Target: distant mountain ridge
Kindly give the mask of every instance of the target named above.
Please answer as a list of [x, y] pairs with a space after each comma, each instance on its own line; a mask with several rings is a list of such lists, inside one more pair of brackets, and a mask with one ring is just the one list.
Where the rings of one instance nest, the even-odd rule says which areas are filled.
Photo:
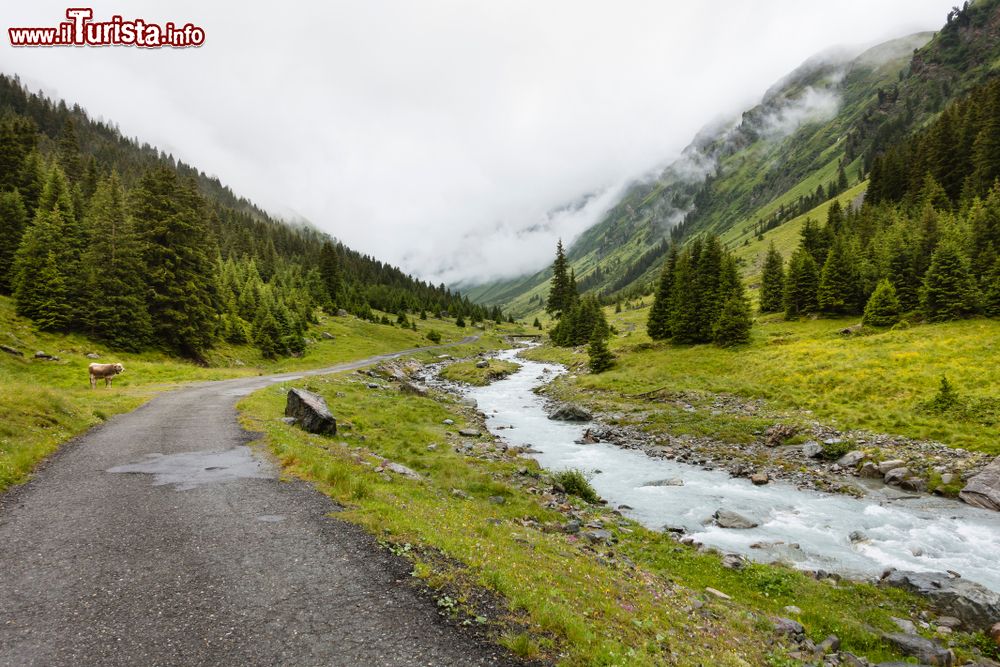
[[[766, 247], [760, 240], [835, 196], [859, 196], [855, 187], [868, 173], [874, 156], [937, 114], [946, 104], [994, 74], [994, 62], [1000, 62], [1000, 0], [984, 0], [951, 12], [939, 33], [917, 33], [880, 44], [859, 53], [833, 48], [815, 55], [765, 91], [760, 103], [729, 123], [714, 123], [699, 132], [677, 160], [654, 178], [631, 185], [601, 221], [582, 234], [571, 246], [567, 254], [580, 286], [607, 296], [631, 296], [647, 291], [671, 241], [681, 243], [705, 231], [719, 234], [730, 248], [740, 248], [746, 274], [752, 275]], [[550, 272], [547, 268], [532, 275], [464, 290], [473, 300], [506, 305], [516, 317], [536, 313], [544, 304]]]

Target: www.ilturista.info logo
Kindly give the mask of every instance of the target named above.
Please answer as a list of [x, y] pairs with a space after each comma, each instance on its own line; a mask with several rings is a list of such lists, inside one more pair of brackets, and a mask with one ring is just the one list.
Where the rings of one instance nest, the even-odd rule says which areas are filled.
[[92, 22], [93, 14], [92, 8], [70, 8], [65, 11], [67, 20], [54, 27], [9, 27], [8, 32], [11, 45], [16, 47], [39, 46], [135, 46], [149, 48], [171, 47], [180, 48], [201, 46], [205, 40], [205, 30], [190, 23], [180, 26], [170, 21], [162, 25], [141, 19], [125, 20], [119, 15], [112, 16], [110, 20], [101, 22]]

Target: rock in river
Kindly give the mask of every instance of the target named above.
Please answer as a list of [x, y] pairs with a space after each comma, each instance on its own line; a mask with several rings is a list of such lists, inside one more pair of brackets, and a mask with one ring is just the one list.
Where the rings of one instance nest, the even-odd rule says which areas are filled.
[[314, 433], [329, 435], [336, 435], [336, 421], [329, 409], [323, 397], [303, 389], [290, 389], [287, 395], [285, 413], [286, 417], [293, 417], [304, 430]]
[[582, 407], [574, 404], [564, 404], [557, 408], [548, 415], [549, 419], [563, 421], [588, 421], [592, 419], [591, 413]]
[[722, 528], [741, 529], [750, 529], [758, 526], [759, 524], [748, 518], [735, 512], [728, 510], [720, 509], [714, 514], [715, 524]]
[[962, 500], [971, 505], [982, 508], [996, 511], [1000, 511], [1000, 456], [978, 474], [971, 478], [959, 495]]
[[944, 573], [895, 571], [883, 579], [883, 584], [907, 590], [927, 598], [938, 611], [961, 620], [966, 627], [987, 631], [1000, 615], [1000, 594], [994, 593], [980, 584], [961, 578], [954, 578]]

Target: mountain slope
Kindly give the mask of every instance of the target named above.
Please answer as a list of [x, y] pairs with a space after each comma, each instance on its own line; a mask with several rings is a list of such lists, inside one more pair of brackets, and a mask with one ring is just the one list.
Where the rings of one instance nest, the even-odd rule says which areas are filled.
[[[732, 249], [754, 245], [757, 254], [741, 253], [750, 274], [762, 247], [754, 241], [851, 189], [853, 201], [862, 189], [856, 189], [879, 152], [938, 113], [945, 104], [992, 75], [1000, 54], [1000, 1], [987, 0], [950, 13], [946, 25], [936, 34], [923, 33], [887, 42], [859, 54], [824, 52], [806, 62], [766, 92], [760, 104], [744, 113], [738, 121], [704, 129], [676, 161], [654, 179], [633, 185], [603, 220], [583, 234], [567, 253], [581, 287], [609, 295], [632, 295], [644, 292], [658, 271], [669, 241], [682, 242], [704, 231], [719, 234]], [[466, 291], [472, 298], [488, 303], [503, 303], [517, 316], [529, 315], [543, 307], [549, 273], [547, 269], [531, 276]]]

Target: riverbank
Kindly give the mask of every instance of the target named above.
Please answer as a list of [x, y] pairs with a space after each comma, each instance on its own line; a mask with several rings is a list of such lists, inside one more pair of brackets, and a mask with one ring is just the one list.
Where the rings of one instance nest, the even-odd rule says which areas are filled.
[[[325, 396], [345, 428], [335, 439], [310, 436], [279, 421], [288, 384], [257, 393], [241, 403], [249, 427], [264, 432], [267, 443], [288, 472], [310, 480], [346, 507], [340, 518], [361, 525], [385, 541], [386, 547], [412, 561], [414, 578], [436, 589], [442, 613], [481, 626], [494, 638], [525, 658], [567, 664], [793, 665], [798, 652], [817, 650], [828, 636], [835, 635], [840, 648], [824, 645], [830, 661], [851, 660], [847, 652], [879, 661], [903, 655], [884, 635], [899, 630], [892, 617], [927, 623], [934, 618], [920, 599], [892, 589], [829, 579], [821, 581], [786, 567], [726, 561], [717, 553], [699, 551], [625, 517], [620, 510], [584, 502], [523, 454], [528, 450], [488, 436], [483, 414], [449, 396], [427, 388], [427, 371], [411, 367], [406, 381], [398, 378], [395, 369], [375, 370], [374, 374], [311, 378], [303, 384]], [[951, 639], [958, 654], [970, 655], [979, 636], [957, 632]], [[500, 607], [492, 613], [476, 605], [485, 591]], [[392, 463], [402, 465], [420, 477], [400, 474]], [[507, 379], [491, 386], [502, 390]]]

